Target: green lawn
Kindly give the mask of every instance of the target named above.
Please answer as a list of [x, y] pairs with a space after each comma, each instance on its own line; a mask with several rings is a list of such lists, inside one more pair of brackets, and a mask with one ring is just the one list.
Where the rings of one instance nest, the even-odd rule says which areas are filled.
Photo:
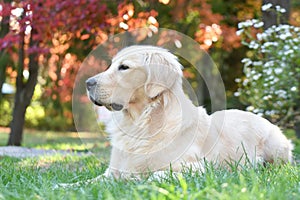
[[[0, 199], [240, 199], [300, 199], [300, 165], [270, 166], [237, 170], [234, 168], [230, 171], [223, 169], [218, 169], [208, 166], [205, 173], [192, 173], [188, 170], [184, 171], [182, 177], [177, 178], [171, 177], [157, 181], [149, 181], [143, 180], [139, 181], [109, 180], [79, 187], [67, 189], [60, 188], [53, 191], [54, 184], [61, 183], [83, 181], [97, 176], [103, 173], [107, 165], [109, 149], [110, 149], [104, 137], [90, 134], [80, 135], [84, 140], [84, 144], [76, 135], [76, 133], [61, 133], [47, 132], [25, 131], [24, 146], [43, 148], [70, 149], [77, 151], [82, 151], [86, 148], [95, 153], [93, 155], [83, 156], [63, 156], [59, 155], [51, 156], [46, 156], [39, 158], [31, 158], [19, 159], [7, 157], [0, 157]], [[4, 145], [7, 140], [7, 133], [0, 132], [0, 145]], [[289, 137], [294, 138], [293, 133], [288, 133]]]

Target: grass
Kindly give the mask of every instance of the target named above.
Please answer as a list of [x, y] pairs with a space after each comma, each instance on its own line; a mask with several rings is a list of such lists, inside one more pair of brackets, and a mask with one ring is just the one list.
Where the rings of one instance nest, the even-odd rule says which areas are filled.
[[[300, 199], [300, 165], [283, 165], [281, 166], [269, 165], [265, 167], [251, 168], [246, 168], [238, 170], [234, 167], [230, 170], [213, 168], [212, 166], [208, 165], [204, 174], [200, 172], [192, 173], [187, 168], [179, 178], [171, 177], [160, 180], [150, 181], [144, 180], [136, 181], [132, 180], [128, 181], [122, 180], [108, 180], [88, 185], [66, 189], [60, 188], [53, 191], [53, 186], [58, 183], [74, 182], [87, 180], [102, 174], [107, 166], [109, 147], [103, 137], [85, 134], [85, 144], [72, 133], [36, 132], [30, 131], [35, 133], [25, 133], [24, 145], [32, 147], [66, 149], [71, 148], [77, 151], [82, 151], [85, 147], [94, 152], [94, 155], [84, 156], [64, 156], [58, 155], [33, 158], [18, 159], [9, 157], [0, 157], [0, 199], [226, 199], [240, 199]], [[6, 141], [7, 133], [0, 133], [0, 138], [1, 144], [5, 144], [2, 139]], [[290, 137], [294, 136], [290, 133]]]

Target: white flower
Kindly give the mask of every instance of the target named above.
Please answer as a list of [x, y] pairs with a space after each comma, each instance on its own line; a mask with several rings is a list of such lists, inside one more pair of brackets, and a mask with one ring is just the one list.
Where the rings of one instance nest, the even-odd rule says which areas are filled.
[[271, 61], [266, 62], [264, 65], [264, 67], [268, 67], [266, 68], [270, 67], [274, 65], [274, 61], [271, 60]]
[[261, 9], [263, 10], [261, 11], [266, 11], [272, 7], [272, 5], [273, 4], [270, 3], [262, 5]]
[[258, 74], [257, 73], [253, 68], [250, 72], [251, 76], [252, 75]]
[[253, 111], [255, 108], [253, 106], [249, 106], [245, 109], [248, 111]]
[[259, 23], [255, 23], [254, 26], [255, 28], [259, 28], [263, 26], [264, 24], [264, 22], [257, 22]]
[[261, 74], [257, 74], [253, 76], [253, 80], [258, 80], [261, 76]]
[[240, 96], [240, 92], [234, 92], [234, 96], [236, 97]]
[[286, 11], [287, 10], [278, 5], [275, 6], [276, 10], [277, 11], [281, 13], [285, 13]]
[[[287, 92], [283, 90], [280, 89], [280, 90], [275, 91], [275, 94], [278, 95], [279, 98], [284, 98], [284, 100], [287, 96], [286, 97], [287, 93]], [[280, 103], [278, 102], [277, 102], [278, 104]]]
[[[270, 80], [274, 79], [274, 76], [272, 75], [268, 77], [266, 77], [266, 80], [270, 81]], [[264, 74], [265, 73], [268, 71], [264, 70]], [[269, 82], [270, 84], [272, 83], [270, 82]], [[268, 70], [269, 70], [269, 69], [268, 68]]]
[[293, 54], [294, 52], [295, 51], [291, 49], [289, 50], [284, 52], [284, 56], [285, 55]]
[[275, 30], [277, 32], [278, 32], [282, 29], [281, 25], [280, 25], [276, 27]]
[[300, 41], [299, 38], [295, 38], [294, 37], [293, 42], [298, 43]]
[[291, 89], [291, 91], [294, 91], [292, 92], [297, 91], [297, 87], [293, 86]]
[[239, 36], [244, 32], [244, 29], [239, 29], [241, 30], [236, 31], [236, 35]]
[[243, 63], [245, 63], [251, 61], [249, 58], [245, 58], [240, 61]]
[[256, 36], [259, 41], [261, 41], [263, 38], [261, 33], [258, 33]]
[[262, 61], [255, 61], [254, 63], [253, 61], [253, 66], [261, 66], [263, 64]]
[[244, 67], [247, 67], [251, 65], [252, 63], [252, 61], [250, 61], [246, 63], [245, 62]]
[[241, 29], [245, 27], [249, 27], [253, 25], [253, 22], [250, 20], [246, 20], [246, 21], [238, 23], [238, 28]]
[[247, 86], [249, 82], [249, 79], [244, 79], [243, 84], [243, 86]]
[[253, 112], [255, 113], [259, 113], [260, 110], [258, 109], [254, 109]]
[[244, 58], [244, 60], [243, 58], [241, 62], [244, 63], [244, 66], [247, 67], [251, 65], [252, 63], [252, 61], [248, 58]]
[[275, 32], [276, 35], [275, 31], [269, 28], [270, 29], [265, 30], [264, 33], [269, 37], [275, 37], [273, 36]]
[[235, 81], [236, 83], [240, 83], [241, 81], [241, 79], [240, 78], [236, 78]]
[[238, 29], [242, 29], [244, 26], [244, 24], [243, 26], [244, 22], [239, 22], [238, 25]]
[[278, 42], [265, 42], [262, 47], [265, 48], [265, 47], [274, 46], [278, 46]]
[[283, 49], [284, 47], [284, 50], [289, 50], [290, 48], [290, 46], [288, 45], [284, 45]]
[[274, 69], [275, 74], [279, 74], [283, 72], [284, 71], [280, 68], [275, 68], [277, 69]]
[[281, 13], [286, 13], [286, 9], [282, 8], [278, 11]]
[[269, 115], [273, 115], [277, 113], [273, 110], [269, 111], [268, 109], [266, 112], [265, 110], [265, 114], [271, 116]]
[[290, 29], [290, 25], [286, 24], [280, 24], [279, 26], [283, 29]]
[[283, 34], [278, 35], [280, 36], [278, 37], [282, 40], [287, 40], [285, 39], [292, 36], [290, 32], [287, 32]]
[[249, 45], [249, 48], [254, 49], [258, 49], [259, 45], [259, 44], [254, 41], [251, 41]]
[[265, 71], [267, 75], [271, 75], [272, 74], [272, 70], [270, 68]]
[[263, 100], [268, 100], [272, 98], [272, 96], [270, 95], [266, 95], [268, 96], [265, 96], [264, 95]]

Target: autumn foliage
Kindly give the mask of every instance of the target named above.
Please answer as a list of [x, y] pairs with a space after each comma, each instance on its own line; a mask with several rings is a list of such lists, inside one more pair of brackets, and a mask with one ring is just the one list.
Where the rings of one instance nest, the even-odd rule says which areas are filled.
[[[71, 110], [70, 103], [72, 99], [72, 90], [77, 71], [86, 55], [98, 45], [106, 41], [111, 35], [144, 27], [154, 30], [160, 27], [174, 29], [193, 37], [207, 51], [214, 49], [224, 50], [229, 53], [240, 46], [240, 39], [235, 35], [237, 18], [233, 16], [226, 16], [214, 11], [212, 2], [204, 0], [189, 1], [185, 0], [169, 1], [170, 0], [141, 1], [109, 1], [87, 0], [66, 0], [62, 1], [44, 0], [26, 0], [22, 1], [0, 1], [0, 24], [9, 24], [9, 30], [0, 40], [0, 50], [9, 54], [13, 62], [5, 64], [8, 82], [14, 84], [17, 76], [18, 50], [21, 41], [25, 42], [24, 72], [28, 71], [29, 56], [35, 53], [39, 68], [38, 84], [42, 85], [42, 95], [41, 99], [49, 115], [56, 115], [61, 114], [65, 117], [71, 117]], [[191, 79], [193, 74], [185, 72]], [[140, 40], [144, 39], [147, 35], [141, 35]], [[232, 23], [227, 23], [229, 17]], [[30, 45], [30, 40], [34, 41]]]

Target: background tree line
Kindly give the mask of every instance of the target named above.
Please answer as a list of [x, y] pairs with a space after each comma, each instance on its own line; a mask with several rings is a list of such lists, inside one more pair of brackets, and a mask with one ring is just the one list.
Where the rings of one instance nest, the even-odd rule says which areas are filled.
[[[111, 35], [142, 27], [159, 27], [177, 30], [195, 39], [211, 56], [221, 72], [227, 90], [228, 108], [232, 107], [244, 109], [247, 105], [242, 104], [239, 98], [233, 95], [239, 85], [233, 80], [243, 76], [241, 59], [252, 52], [241, 44], [241, 38], [235, 34], [240, 21], [252, 18], [263, 17], [265, 29], [274, 24], [278, 23], [276, 12], [261, 12], [261, 5], [271, 2], [275, 5], [280, 5], [288, 11], [280, 17], [280, 23], [289, 23], [300, 26], [299, 3], [295, 0], [265, 0], [261, 1], [247, 0], [243, 2], [236, 0], [227, 1], [223, 0], [160, 0], [126, 1], [70, 0], [61, 1], [51, 0], [26, 0], [20, 1], [0, 0], [0, 89], [5, 82], [15, 86], [16, 90], [14, 96], [0, 93], [0, 126], [10, 126], [11, 130], [8, 145], [21, 145], [24, 126], [42, 129], [67, 130], [74, 130], [71, 102], [74, 79], [82, 61], [91, 50], [106, 40]], [[209, 105], [209, 94], [195, 73], [192, 68], [186, 68], [184, 74], [200, 92], [198, 96], [199, 104]]]

